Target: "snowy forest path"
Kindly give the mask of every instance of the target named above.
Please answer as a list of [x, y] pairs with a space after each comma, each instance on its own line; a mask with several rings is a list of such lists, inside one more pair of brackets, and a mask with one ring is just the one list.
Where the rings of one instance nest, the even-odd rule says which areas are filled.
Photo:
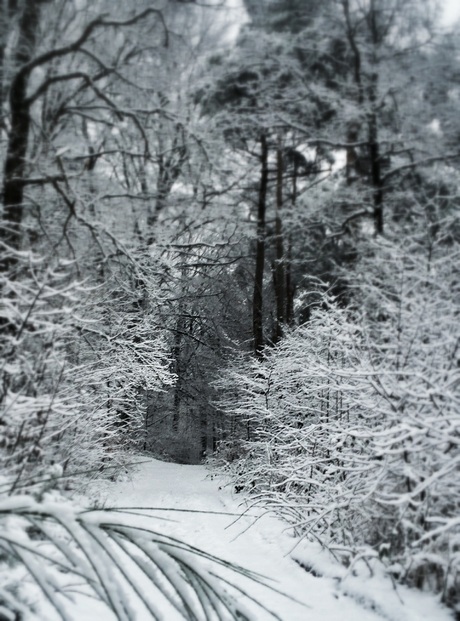
[[[130, 480], [115, 482], [108, 491], [106, 507], [120, 507], [153, 508], [152, 515], [162, 518], [157, 522], [162, 533], [173, 536], [214, 555], [264, 575], [276, 589], [287, 594], [290, 598], [239, 577], [236, 581], [284, 621], [380, 621], [384, 619], [398, 621], [446, 621], [452, 617], [431, 597], [398, 588], [398, 593], [388, 580], [378, 579], [367, 580], [353, 577], [342, 583], [336, 577], [343, 568], [322, 558], [322, 552], [310, 544], [298, 547], [295, 556], [309, 566], [314, 558], [315, 575], [304, 570], [289, 553], [296, 543], [285, 529], [285, 525], [274, 517], [258, 514], [253, 508], [243, 517], [237, 518], [243, 511], [239, 499], [203, 466], [176, 464], [143, 457], [139, 461]], [[259, 612], [257, 618], [263, 621], [274, 618], [267, 613]]]

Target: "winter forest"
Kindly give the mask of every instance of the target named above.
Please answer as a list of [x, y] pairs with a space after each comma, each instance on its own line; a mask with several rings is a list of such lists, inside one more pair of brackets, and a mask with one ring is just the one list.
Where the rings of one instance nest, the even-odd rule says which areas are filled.
[[[259, 590], [261, 578], [253, 572], [169, 534], [157, 519], [93, 501], [89, 489], [136, 476], [133, 460], [150, 459], [211, 477], [231, 493], [238, 511], [277, 517], [291, 544], [317, 545], [345, 574], [384, 575], [392, 587], [434, 599], [450, 620], [460, 616], [460, 27], [444, 19], [445, 2], [423, 0], [0, 0], [0, 346], [0, 621], [96, 619], [294, 620], [294, 615], [270, 613]], [[305, 608], [299, 620], [347, 620], [338, 607], [336, 616], [315, 616]], [[95, 612], [76, 612], [80, 600], [94, 600]], [[404, 619], [400, 616], [373, 617], [370, 610], [350, 619]], [[142, 507], [156, 507], [154, 492]]]

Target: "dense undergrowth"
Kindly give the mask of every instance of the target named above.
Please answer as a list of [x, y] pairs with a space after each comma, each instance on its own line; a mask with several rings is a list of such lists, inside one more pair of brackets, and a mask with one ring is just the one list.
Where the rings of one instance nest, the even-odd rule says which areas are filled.
[[252, 503], [261, 504], [286, 519], [297, 537], [311, 537], [329, 547], [347, 566], [358, 558], [381, 561], [393, 578], [408, 584], [440, 593], [444, 601], [456, 607], [460, 596], [460, 541], [458, 468], [460, 464], [459, 285], [459, 243], [455, 235], [456, 221], [442, 222], [434, 236], [414, 235], [405, 245], [385, 240], [369, 244], [358, 264], [352, 285], [353, 303], [344, 305], [326, 293], [306, 323], [290, 331], [278, 345], [266, 348], [261, 358], [239, 357], [223, 374], [217, 385], [221, 392], [220, 406], [241, 434], [226, 438], [219, 455], [237, 490], [247, 492]]

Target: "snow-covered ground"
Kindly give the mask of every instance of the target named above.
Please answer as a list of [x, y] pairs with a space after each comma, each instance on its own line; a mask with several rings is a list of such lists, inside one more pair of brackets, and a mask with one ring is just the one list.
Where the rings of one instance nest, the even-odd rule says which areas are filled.
[[[375, 621], [384, 619], [392, 621], [452, 621], [452, 616], [433, 596], [393, 585], [391, 581], [381, 576], [354, 575], [332, 561], [324, 552], [307, 542], [302, 542], [293, 550], [295, 541], [276, 518], [251, 509], [242, 517], [241, 496], [234, 495], [202, 466], [179, 465], [142, 457], [129, 480], [112, 483], [103, 493], [105, 507], [152, 508], [148, 513], [162, 518], [155, 527], [166, 534], [179, 538], [194, 546], [266, 576], [267, 582], [277, 590], [271, 590], [249, 582], [241, 576], [234, 580], [285, 621]], [[259, 609], [257, 619], [263, 621], [273, 618]], [[147, 621], [150, 617], [140, 611], [138, 621]], [[294, 558], [313, 570], [308, 573]], [[82, 609], [81, 620], [91, 619]], [[105, 621], [105, 617], [98, 612], [97, 621]]]

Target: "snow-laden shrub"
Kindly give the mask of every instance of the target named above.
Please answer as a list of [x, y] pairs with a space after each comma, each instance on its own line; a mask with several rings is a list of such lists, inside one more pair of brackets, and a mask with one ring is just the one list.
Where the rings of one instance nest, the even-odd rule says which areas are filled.
[[219, 383], [222, 395], [219, 405], [230, 416], [247, 422], [250, 438], [244, 442], [245, 456], [233, 465], [236, 485], [251, 491], [256, 498], [274, 507], [288, 519], [298, 534], [309, 532], [320, 534], [342, 531], [341, 538], [351, 542], [345, 514], [353, 504], [358, 514], [361, 504], [359, 496], [362, 483], [359, 476], [350, 477], [352, 473], [359, 473], [372, 467], [360, 458], [367, 440], [359, 432], [365, 425], [367, 409], [364, 405], [356, 407], [355, 394], [372, 395], [360, 366], [360, 330], [348, 320], [346, 311], [329, 300], [328, 310], [316, 309], [309, 322], [288, 334], [275, 348], [266, 350], [261, 360], [248, 357], [245, 363], [228, 369]]
[[[367, 379], [375, 394], [374, 424], [370, 426], [369, 458], [379, 464], [378, 482], [372, 496], [375, 512], [372, 543], [383, 545], [398, 565], [393, 568], [395, 573], [421, 586], [430, 585], [452, 598], [459, 588], [457, 573], [460, 569], [458, 512], [460, 507], [460, 486], [458, 475], [460, 464], [460, 333], [459, 329], [460, 307], [460, 244], [451, 234], [453, 223], [439, 223], [435, 232], [429, 228], [421, 236], [413, 235], [403, 245], [383, 241], [363, 258], [360, 265], [358, 298], [361, 302], [362, 322], [365, 328], [370, 367]], [[379, 519], [379, 510], [387, 519]]]
[[348, 560], [365, 546], [369, 556], [382, 558], [396, 577], [443, 592], [446, 599], [455, 599], [460, 561], [459, 545], [460, 463], [459, 439], [460, 425], [460, 357], [459, 310], [460, 306], [459, 243], [439, 227], [436, 237], [414, 236], [404, 244], [372, 241], [359, 263], [354, 281], [355, 308], [343, 309], [329, 299], [312, 313], [310, 320], [287, 335], [276, 347], [268, 348], [260, 361], [250, 357], [238, 360], [225, 371], [219, 383], [221, 410], [249, 428], [242, 458], [230, 466], [236, 486], [251, 493], [255, 502], [263, 502], [284, 516], [300, 536], [313, 535], [341, 552]]
[[12, 273], [3, 275], [3, 303], [0, 313], [2, 323], [0, 377], [0, 464], [3, 474], [9, 474], [15, 490], [21, 479], [56, 464], [70, 471], [92, 470], [121, 463], [123, 451], [139, 444], [145, 418], [147, 392], [158, 390], [174, 379], [169, 370], [166, 345], [158, 333], [156, 308], [133, 283], [134, 278], [142, 269], [145, 284], [156, 303], [155, 279], [139, 261], [118, 260], [106, 266], [106, 278], [102, 281], [89, 272], [85, 279], [80, 275], [78, 262], [29, 251], [16, 254]]

